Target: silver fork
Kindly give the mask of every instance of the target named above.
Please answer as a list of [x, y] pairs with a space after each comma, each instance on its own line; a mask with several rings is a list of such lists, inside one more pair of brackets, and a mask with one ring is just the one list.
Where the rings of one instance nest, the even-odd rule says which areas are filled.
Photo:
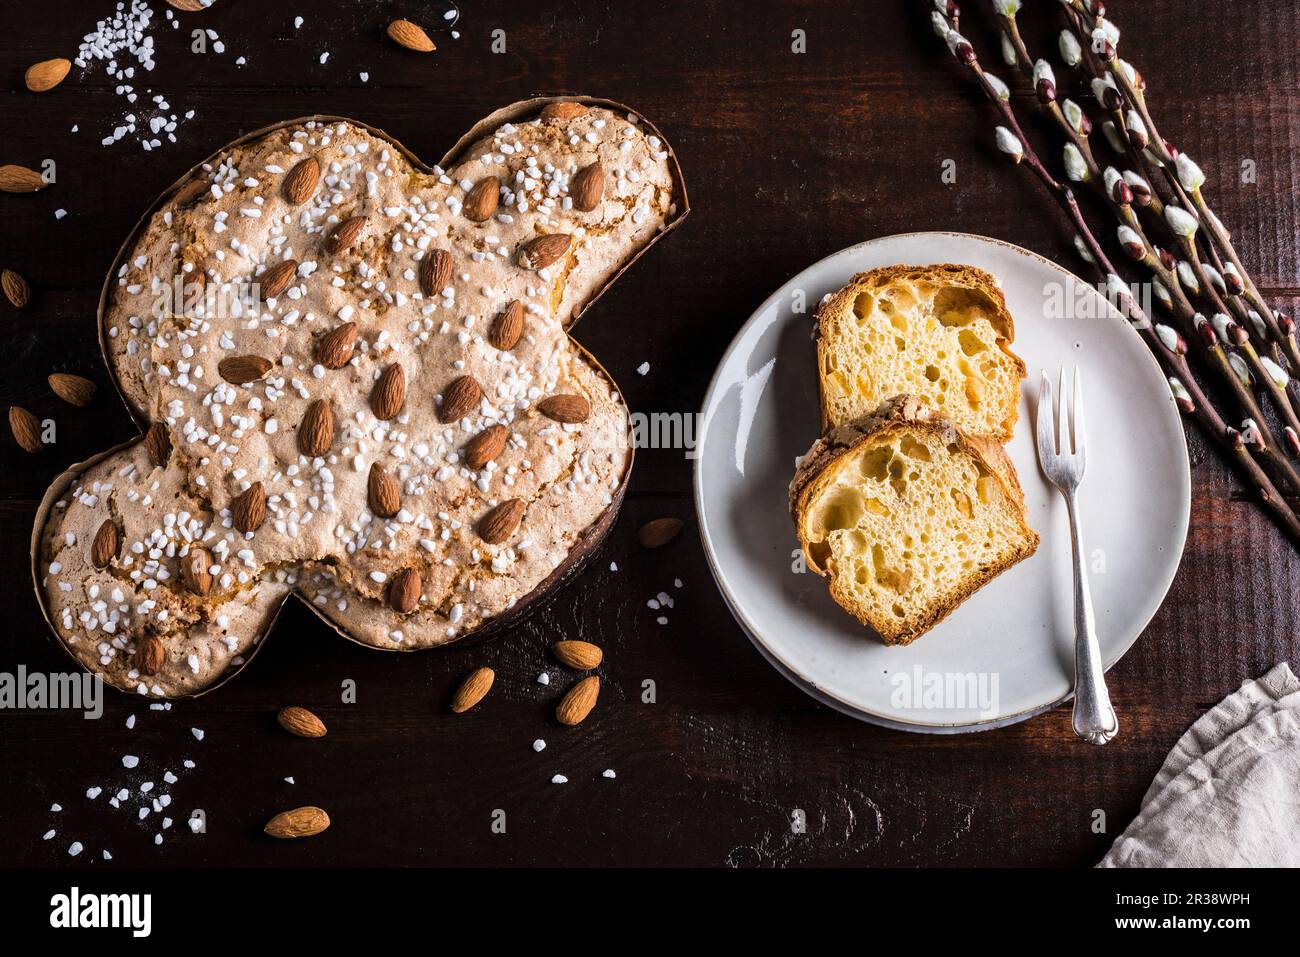
[[1084, 416], [1079, 369], [1074, 370], [1072, 401], [1067, 403], [1065, 369], [1060, 370], [1058, 402], [1054, 402], [1052, 385], [1046, 371], [1042, 372], [1039, 398], [1036, 415], [1037, 449], [1042, 471], [1066, 499], [1072, 541], [1075, 625], [1075, 687], [1073, 726], [1076, 735], [1093, 744], [1105, 744], [1115, 736], [1119, 726], [1105, 683], [1086, 568], [1078, 513], [1077, 492], [1086, 466]]

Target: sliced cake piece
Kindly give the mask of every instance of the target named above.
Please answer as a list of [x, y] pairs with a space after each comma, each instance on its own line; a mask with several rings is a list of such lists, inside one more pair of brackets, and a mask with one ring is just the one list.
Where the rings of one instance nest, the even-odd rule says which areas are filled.
[[1025, 365], [1009, 348], [1014, 339], [1014, 324], [993, 276], [974, 267], [948, 264], [922, 267], [894, 266], [859, 274], [819, 308], [817, 338], [824, 428], [842, 425], [872, 412], [889, 397], [905, 393], [919, 397], [925, 405], [941, 413], [968, 435], [990, 437], [1002, 442], [1010, 440], [1018, 413], [1019, 385], [1025, 374]]
[[993, 441], [969, 437], [908, 395], [888, 400], [872, 415], [828, 431], [801, 460], [790, 489], [791, 509], [807, 563], [812, 570], [828, 579], [831, 595], [845, 610], [879, 633], [887, 644], [908, 644], [930, 629], [984, 584], [1034, 552], [1040, 538], [1026, 523], [1023, 494], [1012, 466], [1001, 447]]

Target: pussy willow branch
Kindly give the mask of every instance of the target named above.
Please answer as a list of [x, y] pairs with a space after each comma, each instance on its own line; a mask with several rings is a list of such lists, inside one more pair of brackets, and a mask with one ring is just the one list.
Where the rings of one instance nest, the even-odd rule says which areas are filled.
[[1047, 189], [1073, 223], [1077, 239], [1103, 277], [1119, 306], [1171, 377], [1170, 385], [1179, 409], [1195, 418], [1209, 438], [1220, 447], [1256, 490], [1262, 502], [1294, 542], [1300, 543], [1300, 520], [1252, 456], [1251, 449], [1263, 449], [1257, 423], [1248, 420], [1242, 432], [1227, 425], [1202, 392], [1186, 363], [1186, 341], [1167, 327], [1155, 327], [1127, 290], [1083, 217], [1072, 190], [1049, 173], [1025, 135], [1004, 93], [1006, 86], [984, 71], [971, 44], [954, 29], [956, 6], [951, 0], [936, 0], [932, 3], [934, 27], [956, 59], [972, 72], [1006, 124], [998, 129], [998, 148], [1030, 169]]
[[[1081, 46], [1081, 38], [1089, 43], [1089, 55], [1079, 58], [1091, 66], [1095, 99], [1112, 115], [1109, 127], [1114, 131], [1134, 169], [1145, 171], [1148, 181], [1161, 182], [1161, 174], [1173, 195], [1174, 207], [1185, 214], [1194, 233], [1202, 222], [1209, 224], [1212, 240], [1205, 241], [1205, 232], [1199, 232], [1188, 247], [1181, 236], [1179, 241], [1196, 281], [1193, 293], [1202, 292], [1213, 301], [1214, 312], [1235, 316], [1242, 328], [1256, 327], [1262, 337], [1294, 348], [1291, 321], [1264, 307], [1264, 314], [1243, 304], [1238, 294], [1253, 288], [1248, 276], [1244, 281], [1238, 260], [1229, 271], [1220, 259], [1216, 234], [1226, 238], [1226, 232], [1205, 204], [1199, 188], [1205, 177], [1197, 165], [1151, 134], [1143, 91], [1145, 83], [1135, 69], [1117, 56], [1115, 45], [1119, 38], [1118, 29], [1103, 18], [1099, 4], [1093, 3], [1092, 15], [1084, 11], [1084, 0], [1060, 0], [1076, 33], [1075, 44]], [[1283, 364], [1264, 362], [1247, 335], [1240, 346], [1252, 371], [1288, 424], [1288, 449], [1300, 448], [1300, 407], [1285, 389], [1290, 377]], [[1207, 279], [1196, 250], [1202, 241], [1218, 283]], [[1020, 5], [996, 2], [1006, 31]], [[1152, 155], [1157, 148], [1172, 160], [1168, 163]], [[1219, 298], [1215, 286], [1220, 286], [1227, 300]], [[1094, 26], [1091, 32], [1086, 29], [1089, 15]]]
[[1173, 148], [1161, 135], [1148, 107], [1145, 96], [1145, 82], [1117, 56], [1118, 31], [1104, 19], [1104, 9], [1098, 0], [1058, 0], [1070, 14], [1069, 20], [1080, 35], [1090, 24], [1093, 31], [1109, 31], [1116, 41], [1104, 46], [1101, 57], [1104, 68], [1123, 99], [1142, 120], [1149, 142], [1147, 147], [1170, 186], [1181, 198], [1186, 199], [1185, 208], [1194, 209], [1206, 225], [1210, 238], [1225, 262], [1233, 265], [1243, 285], [1242, 291], [1269, 335], [1283, 347], [1293, 371], [1300, 371], [1300, 350], [1297, 346], [1294, 322], [1284, 315], [1280, 317], [1263, 300], [1256, 285], [1242, 263], [1223, 224], [1213, 212], [1203, 194], [1204, 174], [1196, 164]]
[[[1198, 351], [1228, 384], [1246, 416], [1252, 419], [1267, 451], [1263, 457], [1291, 488], [1300, 491], [1300, 473], [1277, 449], [1277, 443], [1251, 390], [1249, 380], [1242, 382], [1236, 369], [1242, 364], [1252, 370], [1285, 420], [1285, 453], [1300, 454], [1300, 419], [1285, 388], [1287, 378], [1279, 365], [1258, 354], [1244, 330], [1247, 314], [1233, 296], [1234, 308], [1217, 295], [1215, 279], [1228, 292], [1223, 272], [1211, 263], [1215, 278], [1211, 278], [1197, 251], [1195, 232], [1198, 223], [1184, 207], [1163, 207], [1141, 178], [1123, 175], [1110, 167], [1098, 177], [1088, 141], [1091, 126], [1081, 108], [1067, 100], [1065, 111], [1057, 105], [1056, 81], [1051, 66], [1043, 59], [1033, 60], [1016, 23], [1020, 0], [993, 0], [1003, 40], [1016, 52], [1017, 65], [1033, 86], [1038, 99], [1067, 139], [1066, 170], [1072, 180], [1088, 184], [1112, 209], [1121, 222], [1120, 238], [1127, 254], [1149, 268], [1159, 281], [1158, 289], [1170, 290], [1172, 302], [1160, 304], [1181, 320], [1184, 334], [1198, 344]], [[1142, 169], [1144, 142], [1137, 142], [1137, 133], [1126, 119], [1120, 94], [1112, 87], [1094, 82], [1095, 99], [1110, 113], [1112, 126], [1125, 134], [1120, 144], [1132, 165]], [[1165, 261], [1130, 207], [1136, 190], [1183, 253], [1187, 277], [1182, 279], [1174, 263]], [[1110, 37], [1119, 40], [1116, 30], [1098, 28], [1097, 43], [1089, 36], [1087, 50], [1074, 33], [1063, 33], [1059, 43], [1066, 66], [1076, 66], [1103, 50], [1108, 59], [1116, 59]], [[1209, 299], [1216, 322], [1208, 325], [1182, 292], [1182, 286]], [[1245, 354], [1246, 360], [1214, 347], [1213, 332], [1220, 329], [1227, 342]], [[1216, 320], [1236, 314], [1239, 322], [1226, 325]], [[1121, 70], [1139, 79], [1136, 70]]]
[[[1114, 189], [1107, 190], [1101, 179], [1110, 179], [1109, 172], [1100, 178], [1088, 146], [1088, 129], [1083, 124], [1084, 113], [1077, 105], [1067, 101], [1076, 120], [1071, 123], [1057, 104], [1056, 81], [1047, 60], [1032, 60], [1015, 19], [1021, 5], [1017, 0], [994, 0], [1001, 32], [1018, 51], [1019, 67], [1035, 88], [1036, 95], [1084, 163], [1071, 178], [1087, 183], [1112, 205], [1123, 224], [1140, 235], [1146, 245], [1154, 248], [1154, 243], [1146, 239], [1148, 230], [1121, 211]], [[1145, 170], [1147, 176], [1141, 184], [1132, 180], [1131, 185], [1143, 190], [1144, 203], [1181, 249], [1197, 283], [1192, 292], [1206, 295], [1213, 303], [1212, 312], [1235, 316], [1240, 325], [1247, 326], [1248, 312], [1234, 295], [1223, 301], [1216, 292], [1216, 283], [1205, 274], [1193, 240], [1189, 251], [1181, 236], [1167, 228], [1165, 206], [1158, 197], [1143, 189], [1152, 178], [1145, 155], [1145, 133], [1141, 134], [1142, 142], [1138, 142], [1138, 133], [1127, 120], [1121, 95], [1112, 87], [1094, 84], [1096, 99], [1110, 115], [1110, 124], [1121, 136], [1121, 143], [1132, 168]], [[1286, 379], [1279, 384], [1276, 372], [1267, 366], [1250, 342], [1241, 346], [1247, 362], [1292, 431], [1287, 434], [1287, 451], [1300, 450], [1300, 417], [1284, 389]], [[1086, 36], [1088, 56], [1078, 36], [1067, 33], [1061, 44], [1066, 66], [1079, 65], [1090, 56], [1096, 61], [1096, 49], [1100, 46], [1111, 60], [1118, 60], [1105, 30], [1098, 27], [1100, 43], [1093, 43], [1092, 35]], [[1253, 394], [1234, 387], [1244, 413], [1257, 419], [1270, 443], [1274, 442]], [[1177, 270], [1163, 267], [1151, 267], [1165, 289], [1177, 289], [1179, 283]], [[1197, 311], [1188, 304], [1179, 303], [1183, 308], [1184, 334], [1191, 334]], [[1222, 269], [1217, 267], [1213, 244], [1207, 244], [1212, 259], [1209, 266], [1227, 294], [1227, 287]], [[1073, 57], [1066, 57], [1066, 38], [1073, 38]], [[1191, 205], [1185, 194], [1179, 194], [1186, 204], [1183, 209]], [[1121, 63], [1121, 74], [1129, 75]]]

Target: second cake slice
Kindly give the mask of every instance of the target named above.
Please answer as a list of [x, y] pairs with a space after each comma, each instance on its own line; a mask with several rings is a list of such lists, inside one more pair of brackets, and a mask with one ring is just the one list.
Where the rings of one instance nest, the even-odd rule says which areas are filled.
[[935, 625], [984, 584], [1034, 552], [1040, 539], [1025, 521], [1024, 497], [1010, 462], [997, 442], [967, 437], [945, 419], [922, 407], [915, 397], [898, 396], [861, 420], [829, 430], [802, 459], [790, 488], [790, 505], [807, 563], [812, 570], [828, 578], [831, 594], [844, 609], [878, 632], [887, 644], [908, 644]]

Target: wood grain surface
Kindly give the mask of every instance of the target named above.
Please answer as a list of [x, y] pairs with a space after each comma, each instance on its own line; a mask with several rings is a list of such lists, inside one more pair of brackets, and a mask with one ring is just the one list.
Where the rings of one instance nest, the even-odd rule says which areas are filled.
[[[690, 461], [681, 450], [642, 450], [623, 514], [596, 563], [523, 626], [488, 644], [400, 656], [354, 647], [291, 603], [256, 662], [224, 689], [164, 711], [111, 691], [98, 722], [70, 712], [0, 710], [0, 861], [26, 865], [624, 864], [755, 865], [1092, 865], [1130, 819], [1166, 751], [1201, 710], [1279, 661], [1300, 662], [1296, 598], [1300, 559], [1199, 436], [1192, 436], [1194, 503], [1186, 555], [1167, 602], [1109, 680], [1124, 732], [1104, 750], [1074, 740], [1067, 707], [1005, 730], [950, 738], [913, 735], [863, 725], [814, 702], [770, 669], [734, 623], [715, 589], [695, 531]], [[58, 422], [58, 444], [36, 457], [0, 442], [0, 561], [4, 578], [0, 670], [65, 671], [68, 662], [48, 638], [29, 585], [27, 545], [34, 508], [50, 479], [67, 465], [134, 434], [99, 357], [93, 314], [106, 267], [141, 210], [185, 169], [243, 131], [314, 111], [352, 116], [383, 128], [430, 161], [489, 111], [532, 93], [574, 90], [631, 103], [658, 124], [677, 149], [695, 209], [683, 227], [643, 258], [583, 319], [577, 337], [609, 367], [635, 411], [693, 413], [728, 340], [770, 290], [810, 263], [855, 241], [902, 231], [954, 228], [1015, 242], [1074, 268], [1068, 232], [1036, 182], [993, 151], [989, 110], [931, 33], [927, 1], [464, 3], [454, 40], [437, 4], [224, 0], [157, 33], [157, 69], [131, 82], [196, 115], [180, 124], [177, 141], [146, 152], [135, 140], [99, 145], [128, 109], [101, 65], [40, 96], [22, 88], [25, 67], [49, 56], [70, 56], [113, 0], [70, 0], [57, 5], [5, 3], [0, 51], [1, 163], [57, 162], [58, 183], [35, 196], [0, 196], [0, 263], [27, 276], [36, 294], [23, 313], [0, 304], [5, 365], [0, 398]], [[1300, 299], [1297, 209], [1300, 7], [1290, 0], [1113, 3], [1125, 53], [1143, 71], [1162, 131], [1210, 173], [1218, 209], [1269, 299], [1289, 308]], [[559, 638], [593, 640], [606, 650], [598, 708], [579, 729], [556, 724], [553, 705], [576, 677], [547, 656]], [[334, 826], [313, 840], [279, 843], [260, 834], [272, 814], [305, 803], [327, 808]], [[470, 714], [450, 715], [446, 704], [459, 679], [481, 664], [496, 670], [493, 692]], [[383, 39], [384, 23], [401, 14], [429, 24], [439, 51], [421, 57]], [[89, 376], [102, 387], [98, 402], [78, 410], [51, 396], [44, 378], [57, 370]], [[276, 726], [276, 710], [291, 703], [312, 708], [331, 729], [323, 739], [295, 739]], [[654, 552], [636, 543], [637, 526], [660, 515], [682, 518], [686, 532]], [[1020, 17], [1036, 47], [1052, 41], [1047, 2]], [[137, 819], [143, 781], [172, 796], [171, 808]], [[190, 53], [190, 29], [217, 30], [226, 52]], [[992, 64], [991, 34], [972, 11], [962, 28]], [[675, 599], [663, 626], [646, 601], [663, 590]], [[183, 824], [195, 808], [205, 811], [208, 833], [191, 835]], [[1253, 159], [1258, 181], [1242, 186], [1235, 171]], [[121, 786], [135, 792], [117, 811], [105, 802]], [[807, 52], [792, 53], [792, 30], [806, 30]], [[943, 160], [956, 161], [956, 183], [941, 181]], [[506, 53], [491, 52], [494, 30], [505, 30]], [[356, 703], [340, 700], [344, 682], [355, 682]], [[807, 816], [804, 834], [790, 827], [796, 808]]]

